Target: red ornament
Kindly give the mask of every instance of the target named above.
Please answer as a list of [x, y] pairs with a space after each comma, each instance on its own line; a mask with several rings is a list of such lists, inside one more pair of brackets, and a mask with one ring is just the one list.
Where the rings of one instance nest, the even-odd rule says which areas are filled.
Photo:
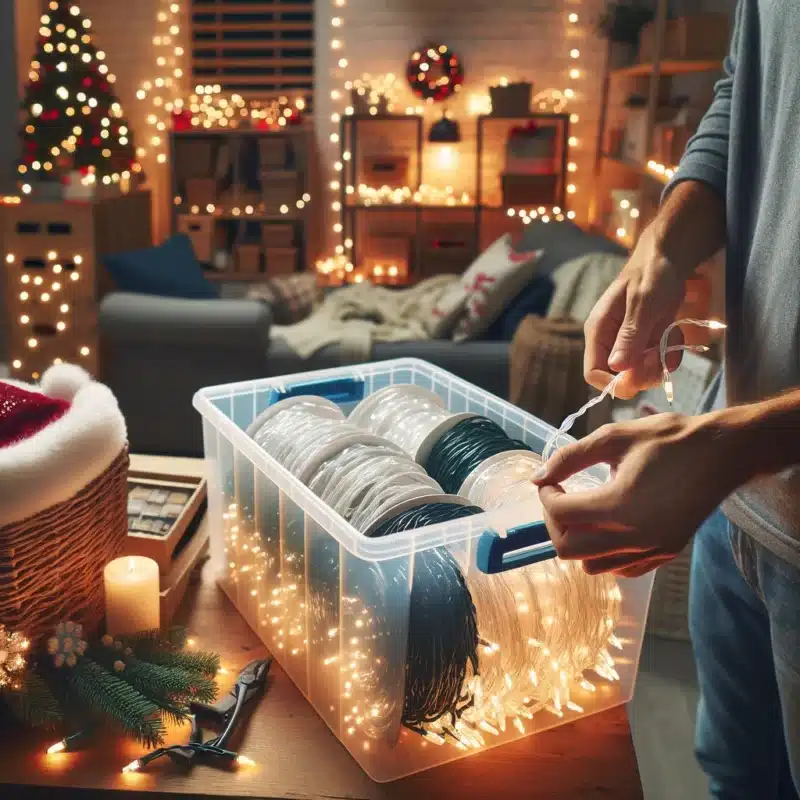
[[91, 87], [92, 83], [92, 79], [89, 77], [85, 77], [82, 82], [83, 86], [89, 88], [87, 87]]
[[70, 404], [64, 400], [48, 397], [37, 392], [32, 392], [8, 383], [0, 382], [0, 449], [10, 446], [29, 438], [60, 418], [68, 411]]
[[101, 141], [100, 137], [92, 137], [91, 142], [92, 146], [97, 147], [101, 146]]

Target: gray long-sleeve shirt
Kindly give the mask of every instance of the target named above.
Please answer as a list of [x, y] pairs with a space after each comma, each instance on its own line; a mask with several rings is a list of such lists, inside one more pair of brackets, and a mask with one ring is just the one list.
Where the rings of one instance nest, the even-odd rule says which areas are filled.
[[[715, 99], [685, 153], [673, 183], [691, 179], [707, 183], [726, 199], [727, 225], [726, 303], [728, 328], [724, 371], [729, 405], [757, 401], [800, 386], [800, 43], [800, 4], [783, 0], [739, 0], [730, 52], [725, 64], [725, 76], [716, 86]], [[726, 502], [723, 509], [731, 521], [782, 558], [800, 565], [800, 470], [794, 469], [742, 488]], [[800, 436], [800, 430], [785, 435]]]

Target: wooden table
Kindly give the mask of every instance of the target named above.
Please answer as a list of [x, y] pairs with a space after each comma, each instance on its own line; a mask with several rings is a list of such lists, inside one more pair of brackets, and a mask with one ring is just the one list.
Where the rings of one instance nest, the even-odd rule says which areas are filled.
[[[139, 796], [248, 797], [302, 800], [401, 800], [456, 800], [561, 798], [619, 800], [639, 800], [643, 795], [625, 707], [621, 707], [389, 784], [375, 784], [365, 775], [279, 667], [273, 663], [270, 682], [235, 748], [256, 760], [257, 766], [230, 772], [201, 766], [186, 774], [166, 760], [152, 765], [146, 772], [123, 775], [120, 769], [143, 752], [135, 743], [110, 739], [89, 751], [48, 756], [43, 752], [53, 740], [17, 731], [0, 731], [0, 798], [46, 798], [50, 800], [101, 800], [127, 789], [124, 800]], [[175, 621], [186, 623], [198, 646], [219, 651], [228, 674], [220, 676], [221, 690], [228, 691], [238, 670], [253, 659], [265, 656], [265, 648], [216, 586], [207, 564], [198, 580], [191, 585]], [[133, 459], [137, 468], [171, 467], [183, 474], [202, 463], [184, 459]], [[170, 744], [186, 740], [187, 729], [170, 730]]]

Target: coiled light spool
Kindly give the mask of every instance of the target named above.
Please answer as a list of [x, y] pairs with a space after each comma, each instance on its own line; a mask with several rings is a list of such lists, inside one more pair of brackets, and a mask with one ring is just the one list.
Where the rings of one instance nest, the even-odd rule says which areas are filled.
[[443, 434], [463, 420], [477, 415], [469, 412], [451, 413], [445, 408], [443, 400], [436, 393], [412, 384], [401, 384], [384, 388], [365, 399], [350, 415], [350, 421], [376, 434], [394, 442], [419, 463], [424, 465], [433, 447]]

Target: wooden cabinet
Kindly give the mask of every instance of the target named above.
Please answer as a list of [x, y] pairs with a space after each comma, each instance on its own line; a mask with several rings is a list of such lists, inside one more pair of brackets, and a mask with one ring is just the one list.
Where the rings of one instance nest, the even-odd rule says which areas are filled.
[[5, 279], [6, 316], [9, 326], [9, 359], [11, 363], [11, 376], [23, 380], [36, 380], [46, 368], [60, 361], [79, 364], [93, 374], [97, 373], [98, 330], [97, 321], [99, 299], [114, 287], [102, 264], [104, 255], [150, 247], [152, 243], [150, 193], [136, 192], [126, 195], [89, 202], [28, 202], [0, 206], [0, 239]]

